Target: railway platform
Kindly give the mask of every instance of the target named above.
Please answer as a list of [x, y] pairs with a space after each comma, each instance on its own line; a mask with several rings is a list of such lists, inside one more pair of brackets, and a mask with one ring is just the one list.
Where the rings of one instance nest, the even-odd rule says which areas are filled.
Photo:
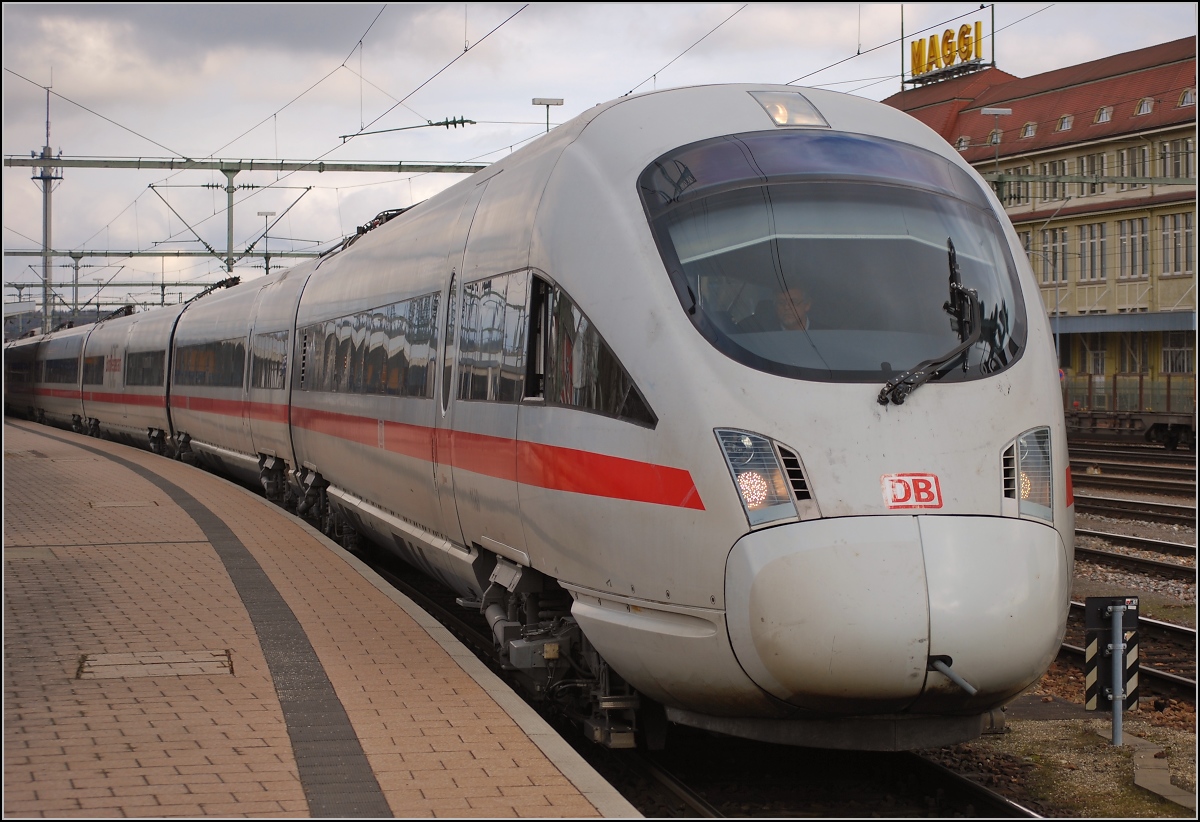
[[10, 817], [123, 816], [441, 816], [636, 817], [638, 813], [533, 711], [438, 623], [318, 532], [233, 483], [153, 454], [43, 426], [4, 421], [4, 816]]

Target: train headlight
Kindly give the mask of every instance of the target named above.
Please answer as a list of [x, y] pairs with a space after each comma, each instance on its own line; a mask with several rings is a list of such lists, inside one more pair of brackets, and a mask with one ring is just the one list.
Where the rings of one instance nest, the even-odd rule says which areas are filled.
[[1024, 433], [1017, 440], [1018, 488], [1019, 511], [1021, 515], [1032, 516], [1052, 521], [1053, 515], [1051, 444], [1049, 428], [1037, 428]]
[[777, 126], [792, 126], [829, 127], [828, 123], [808, 99], [798, 92], [760, 91], [750, 93], [768, 114]]
[[796, 517], [797, 511], [788, 490], [787, 482], [770, 440], [759, 435], [731, 429], [716, 429], [716, 434], [751, 526]]

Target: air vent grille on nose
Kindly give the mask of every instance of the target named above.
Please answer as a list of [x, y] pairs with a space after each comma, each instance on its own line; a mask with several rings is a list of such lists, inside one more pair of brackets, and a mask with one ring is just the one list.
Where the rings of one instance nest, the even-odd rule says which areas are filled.
[[1008, 446], [1002, 456], [1003, 494], [1005, 498], [1016, 499], [1017, 495], [1016, 443]]
[[780, 446], [778, 449], [789, 484], [797, 500], [810, 500], [811, 496], [798, 456], [789, 450]]

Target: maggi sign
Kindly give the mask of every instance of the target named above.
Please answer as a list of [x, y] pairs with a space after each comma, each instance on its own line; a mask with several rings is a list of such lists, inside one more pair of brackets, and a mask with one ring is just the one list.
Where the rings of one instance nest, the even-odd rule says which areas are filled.
[[926, 39], [915, 40], [910, 43], [911, 55], [911, 73], [914, 78], [938, 69], [949, 68], [957, 62], [964, 63], [982, 57], [982, 24], [976, 20], [973, 26], [964, 23], [956, 32], [952, 29], [946, 29], [941, 36], [933, 35]]

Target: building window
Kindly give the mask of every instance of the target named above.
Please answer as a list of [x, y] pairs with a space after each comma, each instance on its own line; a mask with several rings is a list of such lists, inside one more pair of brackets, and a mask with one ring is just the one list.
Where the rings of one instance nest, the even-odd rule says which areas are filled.
[[1079, 335], [1082, 346], [1080, 367], [1086, 373], [1094, 375], [1105, 375], [1105, 351], [1103, 335], [1099, 333], [1087, 333]]
[[1094, 122], [1097, 124], [1110, 122], [1112, 118], [1113, 107], [1109, 106], [1105, 106], [1097, 110]]
[[1021, 131], [1020, 136], [1022, 138], [1030, 138], [1035, 136], [1037, 123], [1031, 121], [1024, 124]]
[[1193, 216], [1191, 212], [1162, 215], [1160, 222], [1162, 245], [1162, 267], [1161, 272], [1163, 276], [1180, 275], [1190, 275], [1193, 270]]
[[988, 143], [990, 145], [999, 145], [1001, 141], [1002, 130], [996, 129], [989, 134]]
[[960, 136], [957, 140], [955, 144], [957, 150], [961, 152], [967, 150], [969, 147], [969, 137], [965, 136]]
[[1073, 115], [1064, 115], [1058, 120], [1057, 131], [1064, 131], [1071, 130], [1073, 123]]
[[1051, 284], [1066, 282], [1069, 268], [1067, 254], [1067, 228], [1046, 229], [1041, 231], [1042, 283]]
[[1149, 277], [1149, 250], [1148, 217], [1118, 221], [1118, 241], [1119, 279], [1143, 279]]
[[1140, 100], [1135, 111], [1135, 116], [1138, 116], [1150, 114], [1153, 110], [1154, 99], [1148, 97]]
[[[1102, 152], [1081, 157], [1078, 162], [1078, 173], [1082, 176], [1104, 176], [1106, 172], [1106, 156]], [[1105, 184], [1101, 182], [1084, 182], [1079, 184], [1079, 197], [1105, 193]]]
[[1121, 356], [1120, 369], [1121, 373], [1140, 374], [1149, 372], [1149, 335], [1144, 332], [1131, 332], [1121, 334]]
[[1080, 282], [1095, 281], [1101, 281], [1106, 279], [1106, 262], [1105, 258], [1106, 242], [1105, 223], [1096, 223], [1079, 226], [1079, 243], [1080, 261], [1079, 278]]
[[1161, 176], [1169, 178], [1187, 178], [1192, 176], [1193, 168], [1194, 141], [1190, 138], [1160, 142], [1159, 147]]
[[1193, 373], [1194, 343], [1193, 332], [1180, 331], [1163, 332], [1162, 363], [1162, 373]]
[[[1030, 181], [1008, 181], [1005, 185], [1005, 201], [1008, 206], [1028, 204], [1031, 198]], [[1031, 166], [1023, 166], [1005, 170], [1005, 175], [1023, 175], [1027, 176], [1031, 174]]]
[[[1042, 183], [1041, 199], [1045, 201], [1063, 200], [1066, 196], [1067, 184], [1056, 181], [1047, 181]], [[1064, 176], [1069, 174], [1069, 160], [1064, 159], [1040, 164], [1040, 172], [1042, 177]]]
[[1184, 91], [1181, 96], [1179, 102], [1179, 107], [1183, 107], [1194, 106], [1196, 103], [1196, 88], [1192, 88]]
[[[1150, 176], [1148, 159], [1150, 153], [1147, 146], [1137, 146], [1118, 150], [1117, 155], [1117, 176], [1128, 177], [1145, 177]], [[1117, 189], [1121, 191], [1137, 189], [1146, 187], [1146, 183], [1120, 183]]]

